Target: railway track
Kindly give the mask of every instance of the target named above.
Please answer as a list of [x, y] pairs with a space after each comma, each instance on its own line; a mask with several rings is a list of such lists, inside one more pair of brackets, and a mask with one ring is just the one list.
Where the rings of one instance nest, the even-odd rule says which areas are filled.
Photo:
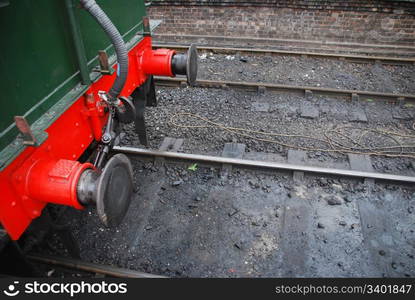
[[[197, 80], [194, 86], [205, 88], [229, 88], [257, 92], [269, 91], [276, 92], [289, 92], [306, 95], [308, 98], [315, 94], [320, 95], [342, 97], [350, 97], [351, 100], [388, 100], [402, 105], [408, 102], [415, 102], [415, 95], [409, 94], [399, 94], [375, 92], [369, 91], [351, 90], [328, 88], [321, 87], [299, 86], [269, 83], [251, 82], [240, 82], [216, 80]], [[174, 87], [187, 85], [185, 78], [177, 78], [155, 77], [155, 83], [159, 86]]]
[[[261, 49], [234, 47], [223, 47], [200, 45], [202, 46], [198, 46], [198, 51], [203, 52], [210, 52], [218, 54], [236, 54], [263, 55], [278, 56], [276, 55], [310, 57], [330, 59], [338, 59], [356, 63], [377, 63], [399, 65], [411, 65], [415, 64], [415, 58], [402, 58], [381, 56], [342, 54], [309, 52], [307, 51], [296, 51], [280, 50], [260, 48]], [[189, 45], [161, 44], [154, 44], [153, 48], [167, 48], [179, 51], [183, 51], [188, 49]]]
[[349, 55], [389, 57], [396, 58], [414, 58], [415, 52], [415, 47], [402, 45], [380, 44], [352, 43], [346, 43], [325, 41], [309, 40], [282, 39], [268, 38], [244, 37], [221, 36], [201, 35], [181, 35], [179, 36], [171, 34], [155, 34], [153, 37], [155, 44], [169, 44], [182, 45], [191, 43], [195, 43], [208, 46], [213, 45], [220, 47], [236, 47], [245, 48], [249, 47], [256, 48], [260, 47], [288, 51], [294, 51], [318, 53], [344, 54]]
[[[290, 160], [290, 151], [287, 158], [288, 164], [260, 160], [268, 156], [258, 153], [245, 153], [242, 157], [254, 157], [255, 160], [225, 157], [215, 156], [121, 147], [115, 147], [113, 151], [139, 157], [148, 172], [141, 176], [140, 201], [151, 202], [150, 209], [162, 214], [155, 220], [155, 214], [147, 213], [150, 226], [159, 228], [152, 233], [148, 236], [160, 236], [162, 227], [170, 228], [172, 223], [191, 224], [190, 244], [194, 244], [193, 251], [199, 254], [200, 236], [209, 236], [208, 247], [225, 264], [230, 258], [242, 271], [247, 259], [239, 259], [240, 253], [257, 256], [254, 266], [260, 265], [265, 256], [269, 258], [267, 265], [276, 263], [277, 252], [281, 257], [280, 273], [276, 276], [299, 276], [310, 273], [310, 258], [319, 255], [317, 268], [326, 269], [327, 274], [342, 272], [343, 265], [352, 265], [360, 250], [368, 255], [362, 259], [357, 257], [358, 266], [353, 267], [353, 271], [361, 268], [360, 273], [366, 272], [364, 265], [368, 260], [375, 276], [400, 277], [413, 277], [412, 248], [403, 240], [396, 238], [397, 226], [410, 226], [412, 210], [407, 201], [405, 194], [412, 190], [415, 177], [387, 174], [365, 170], [365, 159], [352, 162], [349, 157], [350, 169], [323, 168], [306, 165], [308, 161], [304, 159], [304, 165]], [[201, 170], [182, 179], [183, 171], [197, 162]], [[148, 162], [148, 157], [155, 163], [165, 161], [165, 169], [150, 169]], [[273, 249], [271, 240], [275, 235], [279, 236], [278, 245]], [[188, 225], [184, 225], [176, 232], [188, 232]], [[264, 277], [267, 267], [255, 274]], [[218, 254], [224, 248], [229, 250], [223, 257]], [[396, 261], [402, 262], [403, 269], [398, 269]], [[335, 262], [339, 256], [343, 257], [340, 264]], [[158, 188], [145, 188], [150, 183]], [[147, 182], [143, 180], [144, 176], [150, 176]], [[254, 171], [269, 170], [261, 174]], [[263, 246], [256, 251], [258, 243]], [[218, 174], [213, 178], [208, 174]], [[394, 240], [393, 247], [389, 241]]]
[[[390, 267], [398, 257], [410, 266], [410, 257], [405, 260], [381, 240], [392, 235], [393, 227], [378, 225], [385, 223], [388, 215], [380, 213], [380, 209], [372, 207], [364, 196], [346, 205], [325, 206], [324, 202], [314, 201], [311, 207], [309, 202], [316, 196], [309, 194], [310, 200], [305, 200], [300, 196], [301, 186], [308, 180], [305, 176], [303, 181], [290, 183], [290, 196], [285, 196], [286, 193], [265, 194], [259, 189], [248, 189], [234, 188], [230, 185], [213, 184], [206, 188], [192, 182], [182, 183], [178, 186], [166, 183], [169, 179], [163, 178], [164, 171], [153, 171], [148, 168], [148, 173], [140, 175], [148, 180], [140, 181], [140, 193], [136, 194], [135, 203], [147, 203], [142, 206], [132, 206], [131, 210], [140, 207], [140, 219], [132, 218], [127, 229], [135, 238], [127, 242], [131, 249], [135, 249], [137, 255], [146, 256], [150, 250], [156, 268], [167, 265], [173, 258], [164, 254], [163, 248], [176, 250], [175, 260], [165, 273], [173, 276], [206, 277], [206, 269], [193, 266], [186, 273], [182, 273], [182, 265], [187, 266], [188, 256], [202, 254], [200, 235], [213, 239], [212, 244], [203, 239], [203, 246], [213, 252], [221, 262], [233, 261], [231, 266], [237, 265], [239, 270], [225, 268], [227, 273], [217, 266], [219, 275], [226, 276], [292, 276], [292, 266], [296, 266], [298, 274], [310, 274], [307, 262], [315, 235], [322, 234], [331, 235], [331, 230], [326, 230], [324, 226], [335, 226], [332, 235], [342, 235], [346, 242], [328, 238], [320, 243], [334, 246], [347, 264], [359, 259], [350, 254], [348, 243], [371, 253], [369, 259], [379, 269], [388, 268], [385, 274], [403, 276], [406, 271], [397, 271]], [[415, 177], [312, 167], [306, 166], [202, 155], [150, 150], [116, 146], [113, 150], [127, 155], [169, 162], [195, 162], [209, 166], [236, 166], [256, 170], [260, 169], [290, 171], [334, 176], [358, 178], [370, 178], [389, 183], [399, 183], [414, 184]], [[28, 257], [31, 261], [53, 267], [74, 270], [83, 275], [98, 277], [103, 276], [129, 278], [163, 278], [162, 276], [89, 263], [69, 258], [34, 255]], [[255, 273], [245, 273], [242, 268], [246, 263], [246, 259], [240, 260], [241, 254], [252, 250], [248, 246], [237, 239], [239, 231], [267, 243], [272, 243], [266, 238], [279, 232], [281, 236], [277, 247], [253, 248], [256, 253], [265, 253], [270, 255], [266, 265], [275, 263], [275, 253], [280, 253], [283, 262], [280, 273], [266, 274], [260, 270]], [[261, 212], [261, 219], [251, 219], [249, 213], [252, 206]], [[158, 247], [146, 247], [153, 244], [164, 232], [168, 233]], [[141, 252], [134, 247], [137, 238], [145, 251]], [[270, 201], [278, 207], [276, 214], [266, 213], [273, 210]], [[220, 256], [218, 249], [227, 249], [226, 258]], [[359, 219], [352, 217], [354, 211], [351, 207], [357, 208]], [[364, 241], [362, 242], [357, 228], [361, 228]], [[329, 225], [332, 218], [341, 223]], [[379, 250], [389, 254], [384, 257], [379, 255]], [[347, 226], [336, 218], [347, 220]], [[331, 209], [330, 214], [325, 215], [325, 209]], [[244, 226], [236, 220], [245, 220]], [[329, 264], [334, 273], [339, 272]], [[273, 188], [279, 186], [274, 180]], [[259, 262], [267, 256], [260, 256]], [[279, 188], [285, 191], [284, 184]], [[227, 231], [230, 226], [232, 234]], [[319, 216], [317, 221], [314, 212]], [[125, 252], [119, 255], [130, 255]], [[105, 243], [113, 243], [109, 240]]]
[[363, 171], [320, 167], [287, 163], [282, 163], [267, 161], [262, 161], [225, 157], [205, 155], [173, 152], [127, 147], [115, 146], [113, 149], [114, 152], [137, 156], [168, 159], [175, 161], [187, 161], [211, 165], [230, 165], [248, 168], [298, 172], [334, 176], [367, 179], [365, 178], [383, 181], [401, 183], [415, 183], [415, 176], [407, 176], [374, 172]]
[[167, 278], [167, 277], [123, 268], [119, 268], [111, 266], [98, 264], [82, 261], [77, 259], [60, 257], [43, 255], [37, 255], [33, 254], [26, 257], [34, 262], [46, 265], [53, 267], [57, 267], [61, 269], [67, 269], [81, 272], [86, 273], [90, 273], [96, 276], [104, 276], [120, 278]]

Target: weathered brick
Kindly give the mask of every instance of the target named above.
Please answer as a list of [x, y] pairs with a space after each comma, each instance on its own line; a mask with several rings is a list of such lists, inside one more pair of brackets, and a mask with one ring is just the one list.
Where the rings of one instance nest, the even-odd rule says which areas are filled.
[[[318, 0], [311, 1], [293, 0], [265, 1], [267, 0], [235, 1], [231, 4], [224, 1], [215, 0], [203, 1], [190, 1], [199, 5], [189, 5], [189, 1], [169, 0], [163, 1], [153, 1], [153, 5], [149, 9], [149, 16], [155, 19], [163, 19], [164, 23], [158, 28], [157, 33], [170, 33], [202, 35], [215, 33], [215, 35], [244, 36], [250, 36], [287, 39], [291, 38], [349, 42], [384, 43], [372, 32], [378, 32], [380, 36], [393, 36], [395, 45], [403, 44], [407, 45], [415, 43], [415, 3], [367, 0], [332, 1]], [[248, 1], [249, 5], [242, 5]], [[203, 24], [205, 26], [194, 26]], [[390, 26], [388, 22], [392, 22]]]

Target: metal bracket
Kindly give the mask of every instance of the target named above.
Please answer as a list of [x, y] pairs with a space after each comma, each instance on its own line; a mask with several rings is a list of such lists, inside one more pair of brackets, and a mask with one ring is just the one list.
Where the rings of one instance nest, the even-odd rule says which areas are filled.
[[37, 141], [30, 127], [30, 126], [24, 116], [14, 116], [14, 118], [16, 126], [20, 132], [23, 136], [23, 143], [24, 145], [35, 146]]
[[148, 17], [146, 15], [145, 18], [144, 16], [142, 20], [143, 26], [143, 35], [146, 36], [151, 36], [150, 21]]
[[146, 128], [146, 124], [144, 116], [145, 106], [157, 106], [157, 101], [155, 92], [155, 88], [153, 76], [150, 76], [145, 82], [145, 83], [140, 86], [133, 92], [131, 96], [133, 99], [136, 111], [135, 126], [136, 132], [138, 135], [140, 143], [144, 145], [148, 144]]
[[98, 53], [98, 58], [100, 65], [100, 69], [95, 71], [99, 71], [101, 74], [106, 75], [111, 75], [114, 73], [114, 69], [110, 67], [109, 62], [108, 56], [105, 50], [99, 50]]

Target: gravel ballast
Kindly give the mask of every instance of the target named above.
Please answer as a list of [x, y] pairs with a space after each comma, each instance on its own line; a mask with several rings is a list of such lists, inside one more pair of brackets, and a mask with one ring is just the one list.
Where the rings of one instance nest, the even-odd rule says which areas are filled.
[[293, 56], [235, 55], [228, 55], [208, 53], [199, 55], [199, 71], [198, 78], [202, 79], [258, 82], [321, 87], [356, 90], [372, 91], [401, 94], [406, 93], [411, 94], [415, 93], [415, 67], [411, 65], [394, 65], [367, 63], [356, 63], [334, 59]]
[[[218, 169], [200, 167], [195, 171], [188, 170], [186, 165], [158, 167], [151, 163], [133, 159], [135, 179], [139, 188], [123, 223], [118, 228], [105, 228], [99, 221], [94, 208], [81, 211], [70, 209], [62, 221], [70, 226], [80, 244], [82, 259], [103, 264], [108, 264], [173, 277], [378, 277], [387, 276], [414, 277], [415, 261], [413, 255], [415, 236], [413, 226], [414, 188], [385, 185], [367, 186], [363, 183], [351, 180], [307, 177], [300, 183], [293, 182], [291, 175], [265, 173], [236, 169], [226, 176], [222, 176]], [[367, 222], [382, 214], [388, 215], [386, 231], [367, 234]], [[359, 211], [361, 205], [366, 202], [374, 207], [364, 212], [376, 212], [362, 223]], [[378, 223], [370, 223], [370, 230], [381, 230]], [[338, 200], [337, 206], [326, 203], [334, 198]]]
[[[358, 139], [362, 133], [362, 129], [380, 129], [409, 135], [413, 134], [412, 119], [406, 119], [394, 118], [394, 114], [414, 114], [414, 107], [397, 107], [388, 103], [375, 101], [355, 104], [344, 99], [316, 96], [311, 100], [307, 100], [302, 96], [280, 93], [269, 93], [261, 94], [230, 90], [194, 88], [159, 88], [157, 93], [159, 101], [158, 107], [150, 107], [146, 109], [146, 119], [148, 126], [149, 148], [157, 149], [165, 137], [185, 138], [181, 151], [193, 153], [220, 155], [225, 143], [233, 142], [246, 144], [245, 152], [261, 152], [272, 153], [285, 157], [289, 148], [281, 145], [257, 140], [239, 135], [219, 128], [183, 128], [173, 125], [170, 121], [176, 114], [175, 122], [184, 125], [207, 125], [206, 121], [202, 122], [182, 113], [191, 113], [227, 126], [275, 133], [305, 135], [323, 139], [326, 130], [347, 127], [357, 128], [351, 137]], [[383, 172], [415, 175], [410, 158], [374, 158], [374, 169]], [[343, 163], [347, 160], [347, 156], [339, 153], [316, 151], [308, 151], [308, 158], [328, 164], [333, 163]], [[275, 140], [300, 147], [327, 148], [327, 144], [308, 139], [282, 137]], [[129, 124], [124, 127], [125, 135], [122, 140], [122, 145], [140, 146], [133, 124]], [[365, 136], [364, 140], [367, 145], [396, 145], [394, 141], [378, 134]], [[367, 122], [351, 122], [351, 115], [355, 110], [359, 111], [367, 117]], [[302, 116], [303, 111], [307, 111], [311, 107], [318, 111], [318, 117], [312, 118]], [[274, 139], [270, 136], [256, 135], [261, 138]], [[406, 142], [415, 144], [412, 138]]]

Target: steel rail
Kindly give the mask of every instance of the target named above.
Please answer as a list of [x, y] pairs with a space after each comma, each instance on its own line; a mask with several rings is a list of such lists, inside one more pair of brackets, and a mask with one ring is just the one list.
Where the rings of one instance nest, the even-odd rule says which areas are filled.
[[[374, 63], [379, 62], [385, 64], [415, 64], [415, 59], [409, 58], [402, 58], [378, 56], [368, 56], [362, 55], [342, 54], [322, 53], [299, 51], [293, 51], [269, 49], [240, 48], [238, 47], [228, 47], [206, 46], [197, 46], [198, 51], [209, 51], [215, 53], [225, 54], [238, 53], [254, 54], [265, 55], [279, 55], [300, 56], [324, 58], [344, 59], [353, 62], [365, 62], [363, 63], [372, 62]], [[167, 48], [182, 51], [188, 49], [189, 45], [161, 44], [154, 44], [153, 47], [156, 48]]]
[[124, 278], [168, 278], [166, 277], [142, 272], [128, 269], [114, 267], [105, 265], [101, 265], [70, 258], [56, 257], [52, 256], [40, 255], [29, 255], [26, 257], [30, 260], [40, 263], [57, 266], [63, 267], [80, 271], [105, 275], [113, 277]]
[[344, 42], [329, 41], [313, 40], [307, 40], [272, 38], [257, 37], [247, 36], [227, 36], [205, 35], [195, 35], [191, 34], [187, 35], [177, 35], [177, 33], [171, 34], [165, 34], [157, 33], [152, 36], [157, 39], [162, 38], [169, 38], [196, 39], [215, 40], [219, 40], [222, 42], [235, 41], [233, 40], [241, 41], [245, 44], [250, 43], [267, 42], [289, 44], [305, 44], [327, 46], [335, 46], [352, 48], [387, 49], [400, 50], [405, 49], [411, 51], [415, 51], [415, 46], [407, 45], [378, 44], [368, 43]]
[[[210, 80], [203, 80], [197, 80], [194, 86], [206, 88], [228, 88], [241, 89], [251, 91], [257, 91], [262, 88], [271, 91], [280, 91], [302, 93], [310, 92], [314, 94], [322, 95], [339, 96], [357, 97], [364, 99], [373, 99], [390, 100], [401, 103], [408, 100], [415, 101], [415, 95], [411, 94], [399, 94], [375, 92], [371, 91], [351, 90], [319, 87], [301, 86], [296, 86], [279, 84], [256, 82], [242, 82]], [[155, 83], [159, 86], [183, 86], [187, 85], [186, 78], [175, 78], [161, 77], [155, 76]]]
[[369, 178], [379, 180], [408, 183], [415, 183], [415, 177], [409, 176], [391, 174], [341, 169], [329, 168], [282, 163], [266, 161], [260, 161], [213, 156], [196, 154], [183, 153], [164, 151], [153, 150], [122, 146], [116, 146], [113, 148], [113, 152], [142, 156], [159, 157], [196, 162], [212, 164], [225, 164], [246, 167], [251, 167], [261, 169], [268, 169], [290, 171], [297, 171], [309, 173], [331, 175], [346, 177], [361, 178]]

